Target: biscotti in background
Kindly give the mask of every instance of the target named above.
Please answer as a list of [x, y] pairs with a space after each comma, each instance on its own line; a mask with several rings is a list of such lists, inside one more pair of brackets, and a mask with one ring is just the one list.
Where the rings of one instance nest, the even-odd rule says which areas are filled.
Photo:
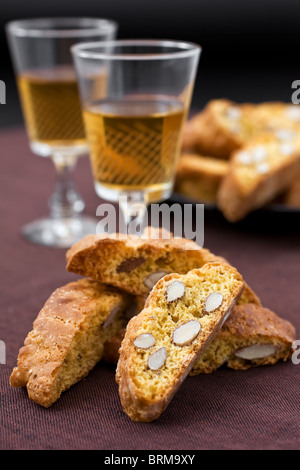
[[89, 235], [73, 246], [67, 253], [67, 270], [119, 288], [133, 295], [142, 296], [147, 295], [160, 278], [170, 273], [186, 273], [194, 268], [198, 268], [209, 262], [224, 261], [221, 257], [215, 255], [205, 248], [200, 248], [194, 241], [183, 238], [175, 237], [167, 231], [155, 231], [148, 233], [149, 228], [146, 228], [142, 237], [126, 235], [120, 237], [116, 234], [102, 235]]
[[[225, 259], [212, 253], [208, 249], [202, 248], [193, 241], [185, 238], [177, 237], [165, 230], [161, 231], [154, 230], [152, 234], [150, 227], [146, 227], [142, 237], [126, 235], [119, 237], [115, 234], [105, 235], [88, 235], [72, 247], [67, 253], [67, 270], [91, 278], [95, 280], [118, 288], [133, 295], [141, 297], [146, 297], [156, 283], [165, 275], [171, 273], [185, 274], [191, 270], [200, 268], [207, 263], [216, 262], [223, 262], [230, 264]], [[246, 284], [244, 291], [239, 301], [241, 303], [254, 303], [260, 306], [260, 300], [250, 287]], [[152, 235], [160, 238], [151, 238]]]
[[277, 102], [269, 102], [257, 104], [249, 103], [237, 103], [224, 99], [210, 100], [205, 108], [199, 113], [192, 117], [187, 123], [184, 130], [182, 148], [184, 152], [192, 153], [193, 152], [219, 158], [230, 159], [231, 154], [243, 146], [250, 140], [268, 132], [271, 134], [287, 130], [299, 132], [300, 128], [300, 108], [295, 105]]
[[[295, 329], [291, 323], [281, 318], [273, 312], [266, 308], [252, 304], [234, 305], [228, 318], [219, 332], [208, 347], [195, 363], [189, 375], [207, 374], [211, 373], [223, 366], [238, 370], [244, 370], [254, 367], [270, 365], [276, 364], [280, 360], [286, 361], [290, 358], [293, 351], [292, 344], [296, 337], [295, 333]], [[119, 357], [119, 350], [126, 331], [125, 327], [106, 342], [104, 346], [104, 353], [103, 358], [107, 361], [113, 364], [117, 364]]]
[[276, 196], [280, 194], [292, 184], [296, 175], [300, 172], [300, 136], [296, 136], [292, 139], [285, 141], [267, 136], [252, 140], [240, 150], [234, 153], [231, 160], [229, 171], [223, 180], [220, 187], [217, 198], [217, 205], [228, 220], [234, 222], [242, 219], [250, 212], [271, 202]]
[[[198, 202], [215, 203], [228, 221], [236, 222], [244, 218], [248, 213], [274, 202], [293, 207], [299, 207], [298, 185], [299, 177], [299, 164], [300, 108], [295, 105], [278, 102], [268, 102], [257, 104], [244, 103], [240, 104], [222, 99], [210, 101], [203, 110], [187, 122], [184, 132], [182, 157], [179, 161], [175, 188], [177, 192]], [[227, 172], [223, 166], [224, 159], [228, 159]]]
[[198, 201], [216, 203], [218, 190], [223, 179], [226, 175], [229, 169], [229, 162], [215, 158], [192, 154], [182, 154], [179, 160], [176, 173], [175, 191], [185, 196]]
[[[263, 102], [255, 105], [253, 112], [253, 118], [255, 120], [258, 131], [264, 132], [268, 131], [281, 134], [281, 130], [286, 129], [290, 131], [299, 132], [300, 120], [300, 108], [298, 105], [294, 105], [290, 103], [276, 102]], [[282, 133], [283, 139], [289, 138], [287, 133], [285, 138], [284, 133]]]

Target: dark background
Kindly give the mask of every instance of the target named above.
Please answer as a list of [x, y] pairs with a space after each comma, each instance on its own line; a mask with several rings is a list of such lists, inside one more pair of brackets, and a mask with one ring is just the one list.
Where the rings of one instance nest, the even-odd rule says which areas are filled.
[[211, 98], [226, 97], [238, 101], [291, 100], [291, 83], [300, 77], [299, 67], [300, 37], [299, 31], [300, 13], [300, 0], [131, 0], [53, 0], [47, 3], [36, 0], [1, 0], [0, 39], [0, 78], [7, 83], [7, 106], [0, 106], [0, 126], [8, 126], [22, 123], [22, 119], [4, 32], [4, 24], [11, 19], [45, 16], [93, 16], [113, 18], [120, 24], [118, 38], [162, 38], [188, 40], [200, 43], [203, 48], [193, 102], [194, 109], [201, 107]]

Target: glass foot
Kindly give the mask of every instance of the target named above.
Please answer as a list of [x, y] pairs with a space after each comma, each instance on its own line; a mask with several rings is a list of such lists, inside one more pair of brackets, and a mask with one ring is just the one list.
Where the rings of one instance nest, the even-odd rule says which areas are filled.
[[63, 248], [68, 248], [88, 234], [96, 234], [96, 226], [98, 222], [96, 219], [86, 216], [81, 216], [76, 218], [67, 218], [61, 219], [47, 218], [38, 220], [28, 224], [22, 228], [22, 235], [28, 240], [33, 243], [47, 246]]

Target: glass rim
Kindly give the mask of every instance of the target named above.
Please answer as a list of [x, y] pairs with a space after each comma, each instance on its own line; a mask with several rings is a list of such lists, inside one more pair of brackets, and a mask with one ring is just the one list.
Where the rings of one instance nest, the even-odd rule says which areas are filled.
[[[88, 17], [43, 17], [39, 18], [30, 18], [10, 21], [5, 25], [8, 32], [16, 36], [23, 37], [55, 38], [66, 37], [83, 37], [95, 34], [105, 35], [109, 32], [115, 31], [118, 27], [118, 23], [114, 20], [106, 18]], [[61, 29], [53, 29], [56, 27], [61, 27]], [[87, 23], [91, 23], [90, 27]], [[102, 29], [98, 27], [102, 25]]]
[[[130, 39], [128, 40], [122, 40], [85, 42], [74, 44], [71, 48], [72, 54], [80, 58], [93, 59], [126, 60], [160, 60], [191, 57], [202, 52], [202, 47], [196, 43], [176, 40], [142, 39]], [[112, 46], [157, 46], [178, 48], [178, 50], [173, 52], [141, 53], [134, 54], [134, 53], [125, 54], [120, 53], [98, 52], [94, 52], [86, 49], [114, 47]]]

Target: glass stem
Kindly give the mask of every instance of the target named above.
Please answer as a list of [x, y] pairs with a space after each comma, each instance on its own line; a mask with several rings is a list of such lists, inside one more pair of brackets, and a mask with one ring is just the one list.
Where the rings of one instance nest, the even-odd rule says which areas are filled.
[[123, 216], [125, 227], [120, 227], [120, 232], [126, 233], [130, 235], [141, 235], [145, 226], [145, 217], [147, 213], [147, 204], [143, 201], [139, 200], [135, 200], [135, 198], [129, 195], [127, 196], [120, 196], [119, 202], [119, 206]]
[[85, 205], [83, 200], [75, 188], [73, 178], [73, 174], [78, 158], [76, 155], [68, 155], [60, 153], [54, 153], [51, 157], [56, 169], [56, 180], [54, 192], [49, 202], [51, 217], [55, 219], [62, 219], [66, 218], [68, 219], [78, 217], [82, 212]]

